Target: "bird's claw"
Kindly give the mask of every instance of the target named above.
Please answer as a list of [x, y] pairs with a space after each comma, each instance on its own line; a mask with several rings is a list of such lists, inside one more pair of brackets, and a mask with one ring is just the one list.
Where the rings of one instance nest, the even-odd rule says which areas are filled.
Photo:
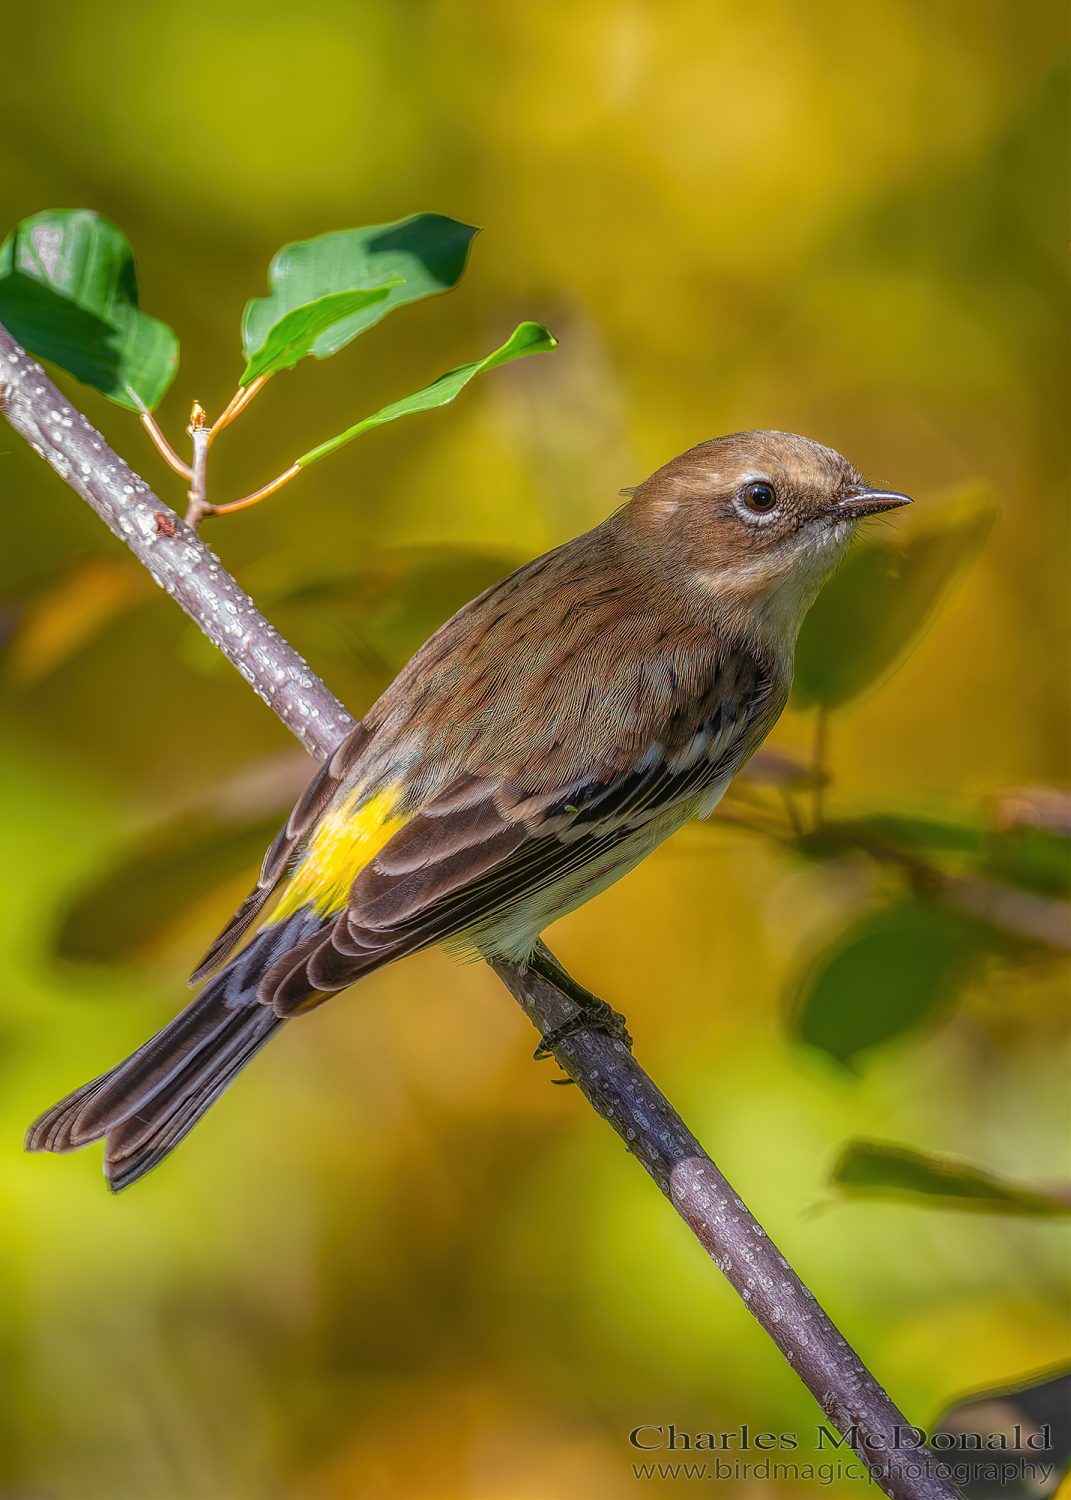
[[552, 1055], [554, 1050], [561, 1042], [586, 1030], [601, 1030], [614, 1039], [621, 1041], [631, 1052], [632, 1041], [623, 1015], [613, 1009], [609, 1004], [593, 996], [569, 1020], [543, 1035], [533, 1056], [534, 1060], [544, 1060]]
[[534, 1054], [534, 1060], [543, 1060], [552, 1055], [555, 1047], [565, 1040], [589, 1029], [601, 1030], [613, 1038], [622, 1041], [631, 1052], [632, 1040], [627, 1028], [624, 1016], [575, 981], [540, 941], [528, 959], [527, 967], [544, 978], [561, 994], [577, 1007], [577, 1013], [561, 1025], [543, 1035]]

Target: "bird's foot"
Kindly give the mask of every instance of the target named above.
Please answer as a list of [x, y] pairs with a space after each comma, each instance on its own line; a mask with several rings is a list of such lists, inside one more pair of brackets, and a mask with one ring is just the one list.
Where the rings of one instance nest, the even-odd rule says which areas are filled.
[[578, 1013], [557, 1027], [543, 1035], [534, 1054], [534, 1060], [543, 1060], [551, 1056], [555, 1048], [564, 1040], [590, 1029], [600, 1030], [625, 1044], [631, 1052], [632, 1042], [624, 1016], [576, 982], [541, 943], [529, 959], [527, 967], [540, 975], [578, 1007]]
[[553, 1055], [554, 1049], [563, 1041], [589, 1029], [601, 1030], [613, 1038], [622, 1041], [631, 1052], [632, 1042], [624, 1016], [601, 1000], [596, 1000], [594, 1005], [585, 1008], [572, 1018], [542, 1036], [534, 1055], [534, 1060], [543, 1060]]

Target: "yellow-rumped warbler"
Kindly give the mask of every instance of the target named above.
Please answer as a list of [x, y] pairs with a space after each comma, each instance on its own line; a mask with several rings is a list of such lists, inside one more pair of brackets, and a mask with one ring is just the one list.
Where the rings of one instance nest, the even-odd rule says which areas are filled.
[[[705, 442], [673, 460], [636, 489], [628, 503], [596, 528], [527, 564], [460, 610], [421, 648], [317, 775], [265, 857], [259, 882], [214, 945], [194, 980], [224, 966], [184, 1012], [123, 1063], [54, 1106], [29, 1131], [28, 1149], [66, 1151], [106, 1136], [105, 1172], [116, 1191], [139, 1177], [172, 1150], [278, 1026], [387, 963], [432, 944], [525, 962], [544, 928], [617, 880], [688, 819], [708, 814], [779, 717], [789, 693], [795, 637], [806, 610], [843, 555], [858, 520], [910, 502], [904, 495], [871, 489], [841, 455], [798, 435], [756, 430]], [[229, 957], [259, 918], [258, 930], [235, 957]]]

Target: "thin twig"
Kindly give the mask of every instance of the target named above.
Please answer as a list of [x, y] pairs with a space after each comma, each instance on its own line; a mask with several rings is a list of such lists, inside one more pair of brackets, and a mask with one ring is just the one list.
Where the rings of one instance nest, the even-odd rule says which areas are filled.
[[[895, 1451], [896, 1430], [911, 1437], [909, 1424], [851, 1349], [627, 1048], [604, 1033], [587, 1030], [556, 1044], [555, 1057], [600, 1114], [618, 1131], [796, 1370], [835, 1428], [865, 1445], [855, 1454], [894, 1500], [957, 1500], [958, 1492], [945, 1476], [949, 1468], [927, 1451], [912, 1450], [890, 1463], [881, 1454]], [[178, 521], [82, 418], [4, 329], [0, 328], [0, 404], [12, 425], [101, 516], [312, 752], [323, 760], [355, 722], [233, 582], [195, 535]], [[544, 977], [532, 970], [499, 961], [492, 965], [543, 1036], [556, 1031], [575, 1014], [574, 1004]]]
[[[747, 816], [732, 807], [721, 804], [713, 810], [706, 821], [708, 826], [728, 825], [754, 831], [781, 843], [787, 843], [794, 833], [786, 821], [772, 813], [760, 808], [753, 808], [754, 816]], [[761, 819], [765, 812], [765, 822]]]
[[780, 789], [787, 819], [791, 827], [793, 835], [798, 839], [803, 836], [804, 830], [795, 801], [789, 788], [785, 786]]
[[191, 471], [191, 485], [188, 495], [189, 504], [185, 518], [185, 524], [196, 533], [201, 520], [214, 511], [206, 500], [207, 478], [207, 461], [210, 436], [206, 414], [198, 402], [194, 401], [189, 425], [187, 429], [193, 443], [193, 461]]
[[811, 772], [813, 779], [813, 818], [815, 828], [820, 827], [824, 820], [824, 796], [829, 777], [827, 768], [829, 715], [825, 707], [819, 707], [816, 717], [812, 756]]

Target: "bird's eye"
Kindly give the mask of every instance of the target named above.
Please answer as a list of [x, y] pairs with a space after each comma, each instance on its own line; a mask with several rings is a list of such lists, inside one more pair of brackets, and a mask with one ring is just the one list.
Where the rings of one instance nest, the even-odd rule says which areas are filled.
[[744, 501], [748, 509], [757, 512], [767, 512], [773, 509], [777, 503], [777, 496], [773, 487], [766, 483], [751, 483], [746, 486], [743, 492]]

